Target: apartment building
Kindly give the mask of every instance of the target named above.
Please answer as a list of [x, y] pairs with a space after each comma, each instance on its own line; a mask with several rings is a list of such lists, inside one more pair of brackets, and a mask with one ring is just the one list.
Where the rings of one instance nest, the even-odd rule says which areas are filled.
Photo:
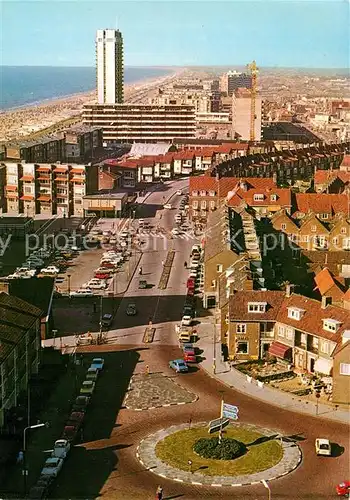
[[350, 362], [349, 364], [350, 356], [350, 331], [342, 333], [342, 342], [337, 347], [333, 354], [333, 377], [332, 402], [340, 404], [349, 404], [350, 400]]
[[83, 123], [95, 127], [102, 128], [103, 132], [103, 144], [110, 145], [122, 143], [146, 142], [151, 143], [164, 141], [171, 142], [176, 139], [188, 139], [195, 138], [196, 132], [196, 122], [195, 107], [186, 105], [167, 105], [161, 106], [137, 104], [108, 104], [102, 105], [89, 104], [84, 106], [82, 115]]
[[[235, 90], [232, 97], [232, 137], [238, 136], [242, 140], [250, 140], [251, 116], [251, 90], [240, 88], [242, 89]], [[262, 133], [261, 135], [262, 127], [262, 102], [261, 97], [257, 96], [255, 99], [255, 112], [254, 125], [255, 141], [261, 141]]]
[[194, 171], [195, 163], [195, 155], [193, 151], [190, 150], [186, 151], [179, 151], [173, 153], [173, 158], [174, 166], [173, 164], [174, 171], [174, 175], [177, 176], [181, 175], [188, 176], [192, 175]]
[[96, 33], [96, 72], [97, 94], [97, 99], [99, 104], [106, 104], [122, 103], [124, 94], [124, 80], [123, 57], [123, 39], [122, 34], [119, 30], [111, 29], [99, 29]]
[[71, 127], [63, 132], [65, 140], [65, 156], [64, 161], [76, 163], [78, 162], [87, 161], [93, 158], [94, 152], [97, 148], [101, 148], [103, 145], [102, 129], [97, 127], [91, 127], [81, 124]]
[[314, 175], [314, 188], [316, 193], [339, 194], [344, 192], [348, 190], [350, 185], [350, 171], [334, 170], [317, 170]]
[[54, 163], [60, 161], [65, 161], [66, 157], [66, 145], [64, 136], [53, 136], [51, 137], [41, 137], [34, 140], [26, 140], [8, 143], [5, 145], [6, 151], [5, 157], [7, 160], [22, 161], [29, 163]]
[[11, 296], [3, 292], [0, 295], [0, 375], [0, 429], [5, 426], [8, 411], [17, 406], [21, 394], [27, 390], [28, 383], [32, 374], [38, 373], [40, 361], [40, 353], [41, 343], [40, 330], [41, 310], [16, 297]]
[[21, 214], [31, 217], [37, 214], [43, 214], [50, 216], [56, 214], [68, 216], [74, 215], [79, 217], [83, 216], [83, 210], [82, 201], [84, 196], [97, 190], [98, 186], [98, 167], [92, 165], [68, 164], [4, 163], [6, 170], [6, 182], [5, 187], [8, 213]]
[[234, 70], [235, 71], [229, 71], [221, 76], [220, 83], [220, 88], [222, 92], [226, 93], [231, 97], [235, 91], [240, 88], [248, 88], [248, 89], [252, 87], [252, 76], [245, 73], [238, 72]]

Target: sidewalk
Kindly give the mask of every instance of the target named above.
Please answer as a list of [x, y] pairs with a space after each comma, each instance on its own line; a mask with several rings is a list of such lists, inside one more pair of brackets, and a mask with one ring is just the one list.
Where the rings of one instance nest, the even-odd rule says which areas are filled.
[[297, 396], [293, 396], [287, 393], [275, 389], [253, 379], [248, 380], [248, 377], [232, 367], [226, 362], [222, 361], [221, 350], [221, 344], [218, 335], [216, 336], [217, 340], [215, 347], [216, 357], [216, 364], [215, 375], [213, 372], [213, 353], [214, 349], [213, 340], [213, 333], [217, 328], [215, 322], [215, 316], [203, 318], [198, 328], [200, 338], [197, 345], [203, 352], [204, 359], [201, 363], [201, 367], [211, 376], [228, 386], [251, 397], [272, 405], [292, 411], [309, 415], [317, 418], [321, 418], [340, 423], [350, 424], [350, 416], [348, 411], [334, 407], [322, 404], [318, 404], [318, 413], [316, 416], [316, 405], [312, 402], [304, 401]]

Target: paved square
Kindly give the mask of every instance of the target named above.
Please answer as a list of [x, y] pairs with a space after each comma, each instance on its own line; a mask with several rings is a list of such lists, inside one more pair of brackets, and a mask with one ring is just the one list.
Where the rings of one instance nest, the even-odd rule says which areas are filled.
[[158, 407], [189, 403], [196, 401], [198, 397], [194, 394], [189, 392], [169, 378], [160, 373], [155, 373], [151, 374], [136, 374], [132, 377], [130, 387], [125, 399], [125, 404], [126, 408], [134, 410], [143, 410], [152, 409]]

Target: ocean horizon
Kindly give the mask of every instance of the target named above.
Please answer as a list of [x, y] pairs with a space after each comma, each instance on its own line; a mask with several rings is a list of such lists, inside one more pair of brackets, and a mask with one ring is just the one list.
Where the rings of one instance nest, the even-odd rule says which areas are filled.
[[[86, 92], [93, 91], [96, 87], [96, 71], [94, 67], [75, 67], [21, 66], [1, 66], [0, 93], [1, 98], [0, 109], [4, 111], [32, 105], [36, 105], [46, 101], [52, 100]], [[170, 68], [140, 67], [124, 67], [124, 83], [129, 84], [143, 81], [143, 80], [165, 76], [171, 73]]]

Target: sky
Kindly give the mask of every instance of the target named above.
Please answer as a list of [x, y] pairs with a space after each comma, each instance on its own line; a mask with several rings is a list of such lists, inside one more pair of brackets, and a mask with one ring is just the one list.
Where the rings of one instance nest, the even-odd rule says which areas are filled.
[[95, 30], [118, 27], [122, 31], [124, 39], [124, 65], [129, 66], [179, 66], [244, 65], [255, 59], [260, 67], [348, 68], [349, 64], [350, 21], [348, 0], [303, 0], [299, 1], [281, 0], [238, 0], [217, 1], [181, 0], [143, 1], [63, 0], [39, 0], [33, 1], [1, 0], [1, 65], [60, 66], [95, 66]]

